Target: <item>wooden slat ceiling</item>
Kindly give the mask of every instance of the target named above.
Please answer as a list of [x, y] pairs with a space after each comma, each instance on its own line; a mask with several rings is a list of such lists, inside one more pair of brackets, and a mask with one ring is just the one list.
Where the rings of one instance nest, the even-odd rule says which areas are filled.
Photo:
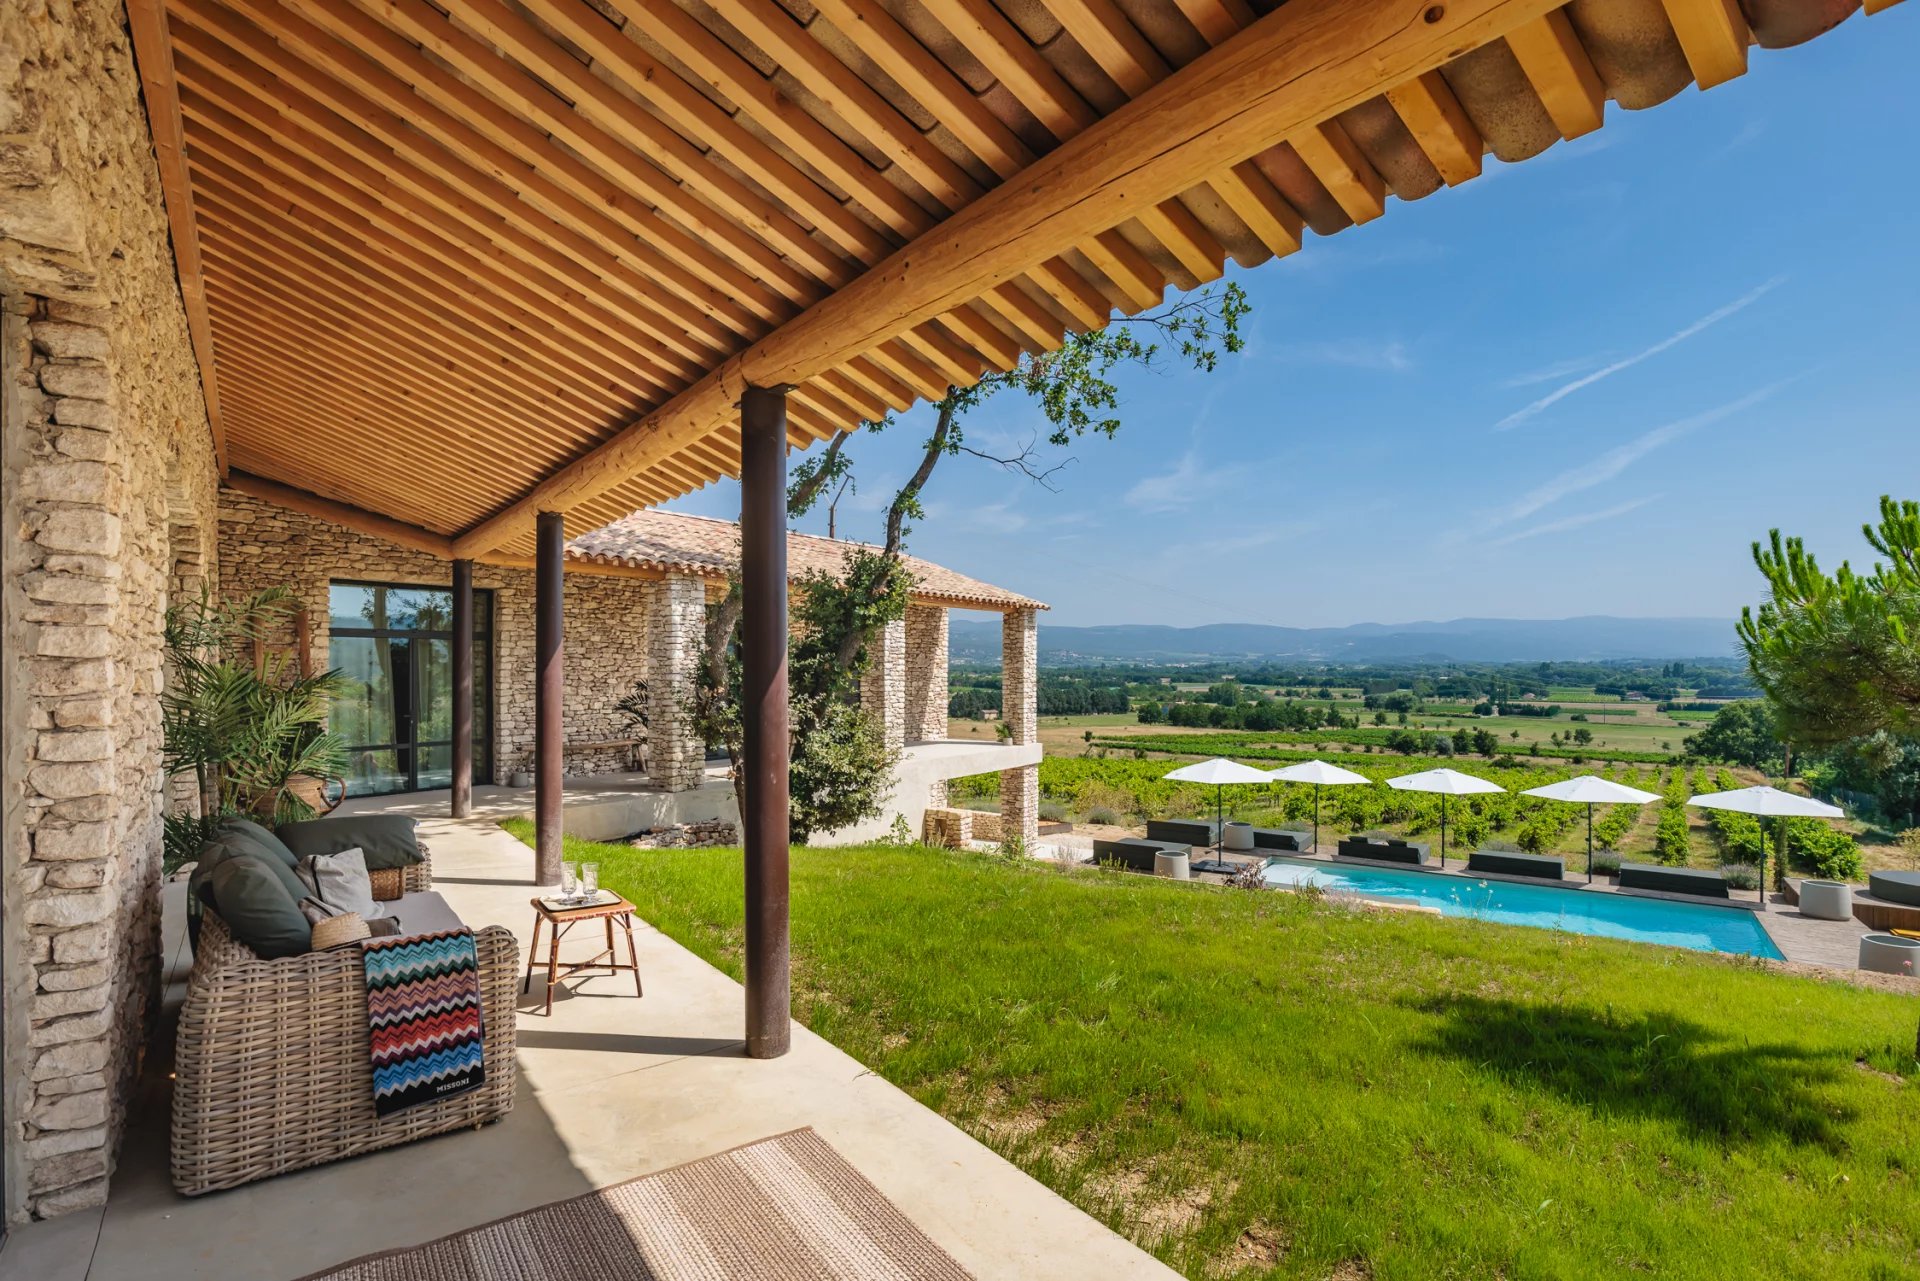
[[[459, 554], [527, 552], [535, 507], [563, 508], [571, 536], [737, 472], [737, 385], [758, 372], [794, 373], [789, 435], [797, 448], [969, 381], [1178, 290], [1298, 249], [1307, 230], [1325, 236], [1479, 175], [1484, 153], [1517, 162], [1600, 126], [1607, 101], [1634, 110], [1744, 73], [1749, 45], [1790, 46], [1831, 28], [1858, 6], [1846, 0], [1295, 0], [1089, 0], [129, 0], [202, 367], [212, 384], [228, 466], [423, 529]], [[1200, 161], [1152, 154], [1158, 137], [1189, 117], [1211, 121], [1181, 145], [1212, 145]], [[1246, 118], [1220, 99], [1250, 85]]]

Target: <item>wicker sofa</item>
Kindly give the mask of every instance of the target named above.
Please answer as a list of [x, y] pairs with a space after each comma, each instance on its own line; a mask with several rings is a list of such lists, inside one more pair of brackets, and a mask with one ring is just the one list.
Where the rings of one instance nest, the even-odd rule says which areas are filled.
[[[264, 961], [231, 934], [211, 906], [205, 909], [177, 1034], [171, 1149], [172, 1182], [184, 1195], [196, 1195], [497, 1120], [511, 1109], [515, 1091], [515, 998], [518, 975], [517, 945], [510, 931], [498, 925], [475, 929], [485, 1026], [485, 1082], [480, 1088], [378, 1120], [374, 1113], [365, 988], [360, 949], [354, 946]], [[374, 880], [375, 897], [389, 901], [431, 890], [431, 859]]]

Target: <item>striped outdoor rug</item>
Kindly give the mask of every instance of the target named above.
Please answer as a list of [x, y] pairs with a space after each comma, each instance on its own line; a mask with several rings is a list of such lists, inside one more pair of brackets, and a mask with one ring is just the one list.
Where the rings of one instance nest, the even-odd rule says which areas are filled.
[[801, 1129], [405, 1250], [368, 1257], [313, 1277], [307, 1281], [844, 1281], [971, 1281], [967, 1273], [810, 1129]]

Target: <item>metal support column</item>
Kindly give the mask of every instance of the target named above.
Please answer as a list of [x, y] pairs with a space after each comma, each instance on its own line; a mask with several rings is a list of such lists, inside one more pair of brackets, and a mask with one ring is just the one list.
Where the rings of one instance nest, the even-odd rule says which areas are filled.
[[536, 857], [533, 882], [542, 886], [559, 884], [562, 855], [563, 721], [564, 672], [563, 631], [563, 562], [565, 534], [562, 514], [555, 512], [539, 512], [537, 518], [536, 581], [536, 728], [535, 763], [536, 791]]
[[774, 1058], [788, 1052], [790, 1033], [789, 878], [789, 752], [787, 558], [787, 428], [784, 390], [749, 387], [741, 400], [743, 643], [743, 701], [745, 887], [746, 1038], [749, 1057]]
[[455, 559], [453, 563], [451, 652], [453, 672], [452, 706], [451, 817], [462, 820], [470, 815], [472, 799], [474, 711], [473, 639], [474, 631], [473, 561], [469, 559]]

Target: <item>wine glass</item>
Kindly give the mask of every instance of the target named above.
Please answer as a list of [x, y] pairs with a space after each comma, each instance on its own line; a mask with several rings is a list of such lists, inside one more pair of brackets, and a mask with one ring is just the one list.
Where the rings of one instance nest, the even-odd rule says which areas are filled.
[[561, 899], [569, 902], [579, 897], [579, 875], [577, 862], [563, 861], [561, 867]]
[[581, 865], [581, 894], [583, 899], [591, 901], [597, 898], [599, 890], [599, 868], [597, 862], [588, 862]]

